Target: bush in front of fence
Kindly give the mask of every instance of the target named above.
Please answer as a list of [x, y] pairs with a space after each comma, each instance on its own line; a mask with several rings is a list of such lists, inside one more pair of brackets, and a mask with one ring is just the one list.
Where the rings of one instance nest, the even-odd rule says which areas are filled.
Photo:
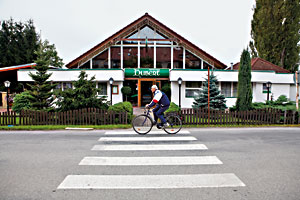
[[27, 91], [25, 91], [21, 93], [16, 95], [14, 99], [14, 103], [12, 107], [12, 110], [18, 113], [19, 113], [23, 110], [26, 110], [31, 109], [31, 104], [29, 99], [30, 97], [30, 93]]
[[175, 112], [179, 112], [180, 110], [179, 106], [173, 102], [172, 103], [171, 101], [170, 106], [165, 112], [166, 113]]
[[[120, 102], [113, 105], [108, 108], [108, 111], [114, 111], [116, 113], [127, 112], [128, 114], [128, 123], [132, 123], [131, 122], [133, 115], [133, 107], [131, 103], [126, 101], [124, 102]], [[115, 118], [116, 122], [118, 122], [118, 117]]]

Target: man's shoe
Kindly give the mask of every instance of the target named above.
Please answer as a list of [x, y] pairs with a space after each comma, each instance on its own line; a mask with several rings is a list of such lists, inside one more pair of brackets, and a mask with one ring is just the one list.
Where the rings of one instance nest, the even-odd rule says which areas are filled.
[[161, 129], [162, 127], [161, 123], [157, 123], [156, 126], [158, 129]]
[[153, 126], [154, 126], [158, 123], [156, 121], [153, 121]]
[[170, 126], [168, 122], [167, 122], [163, 124], [163, 127], [166, 128]]

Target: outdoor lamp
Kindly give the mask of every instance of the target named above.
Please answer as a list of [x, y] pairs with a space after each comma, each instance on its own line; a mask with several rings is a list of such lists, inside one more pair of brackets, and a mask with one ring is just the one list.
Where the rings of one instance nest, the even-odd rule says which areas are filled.
[[180, 76], [178, 79], [178, 84], [181, 85], [182, 83], [182, 78]]
[[179, 87], [179, 107], [181, 110], [181, 89], [182, 79], [180, 76], [177, 81], [178, 81]]
[[9, 102], [8, 89], [10, 86], [10, 80], [9, 82], [8, 80], [4, 82], [4, 84], [7, 89], [7, 93], [6, 97], [7, 103], [7, 113], [9, 113]]
[[111, 77], [109, 80], [110, 85], [112, 85], [114, 81], [115, 80]]
[[114, 81], [115, 80], [111, 77], [109, 80], [111, 91], [111, 99], [110, 97], [111, 101], [111, 106], [112, 104], [112, 91], [113, 93], [112, 85]]
[[269, 101], [269, 92], [272, 85], [272, 84], [269, 80], [266, 84], [267, 90], [267, 101]]

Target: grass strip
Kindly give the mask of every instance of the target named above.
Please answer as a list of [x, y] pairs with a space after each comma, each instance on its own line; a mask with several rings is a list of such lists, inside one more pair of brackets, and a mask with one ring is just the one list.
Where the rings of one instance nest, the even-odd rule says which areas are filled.
[[[21, 126], [14, 126], [10, 127], [6, 126], [0, 126], [0, 130], [65, 130], [66, 127], [77, 128], [87, 128], [100, 129], [98, 130], [105, 129], [131, 129], [133, 125], [129, 124], [127, 125], [121, 124], [119, 125], [43, 125], [25, 126], [19, 125]], [[299, 127], [300, 129], [300, 124], [290, 125], [278, 124], [274, 124], [272, 125], [183, 125], [183, 128], [219, 128], [217, 127], [224, 128], [228, 128], [257, 127]]]
[[130, 125], [132, 124], [127, 125], [121, 124], [119, 125], [39, 125], [25, 126], [21, 125], [13, 126], [0, 126], [0, 130], [65, 130], [66, 127], [77, 128], [85, 128], [104, 129], [125, 129], [133, 127]]

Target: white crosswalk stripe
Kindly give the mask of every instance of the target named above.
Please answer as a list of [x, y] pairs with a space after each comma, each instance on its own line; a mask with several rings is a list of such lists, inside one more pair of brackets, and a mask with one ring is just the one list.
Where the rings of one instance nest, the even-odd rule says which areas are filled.
[[71, 175], [67, 176], [63, 182], [59, 185], [58, 189], [154, 189], [177, 188], [197, 188], [220, 187], [231, 187], [246, 186], [238, 177], [233, 174], [193, 174], [191, 175]]
[[168, 156], [170, 157], [86, 157], [78, 164], [81, 165], [105, 165], [109, 166], [110, 165], [125, 166], [154, 165], [211, 165], [222, 164], [222, 162], [215, 156], [183, 156], [179, 157], [177, 156], [172, 157]]
[[168, 136], [170, 137], [102, 137], [98, 140], [104, 142], [112, 142], [133, 141], [196, 141], [197, 139], [195, 137], [191, 136], [176, 137], [172, 137]]
[[[132, 131], [108, 131], [110, 132], [105, 132], [105, 135], [139, 135], [136, 132]], [[162, 134], [167, 135], [167, 133], [162, 130], [152, 130], [154, 131], [150, 131], [147, 135], [153, 135]], [[190, 132], [185, 130], [181, 130], [180, 132], [175, 135], [187, 134], [190, 134]]]
[[[151, 167], [158, 166], [162, 167], [173, 166], [211, 166], [224, 164], [215, 156], [175, 156], [180, 152], [199, 151], [208, 150], [207, 146], [201, 143], [193, 136], [188, 136], [190, 132], [182, 129], [179, 134], [173, 135], [169, 135], [162, 131], [155, 130], [144, 136], [138, 135], [133, 131], [109, 131], [105, 133], [105, 136], [98, 139], [99, 144], [93, 146], [91, 151], [101, 151], [106, 153], [106, 155], [110, 152], [119, 152], [130, 151], [143, 152], [141, 151], [157, 152], [172, 151], [176, 155], [168, 156], [141, 156], [137, 157], [131, 156], [88, 156], [83, 158], [78, 165], [83, 166], [93, 166], [98, 167], [114, 166], [125, 167], [136, 166], [137, 169], [142, 166], [147, 166]], [[58, 187], [58, 189], [148, 189], [160, 189], [183, 188], [207, 188], [230, 187], [242, 187], [246, 186], [234, 173], [186, 174], [160, 174], [155, 174], [137, 175], [133, 174], [127, 175], [125, 170], [123, 175], [68, 175]], [[126, 142], [126, 144], [120, 144], [120, 142]]]
[[90, 150], [99, 151], [140, 151], [167, 150], [205, 150], [208, 148], [203, 144], [144, 144], [146, 145], [140, 144], [130, 144], [126, 145], [96, 145]]

